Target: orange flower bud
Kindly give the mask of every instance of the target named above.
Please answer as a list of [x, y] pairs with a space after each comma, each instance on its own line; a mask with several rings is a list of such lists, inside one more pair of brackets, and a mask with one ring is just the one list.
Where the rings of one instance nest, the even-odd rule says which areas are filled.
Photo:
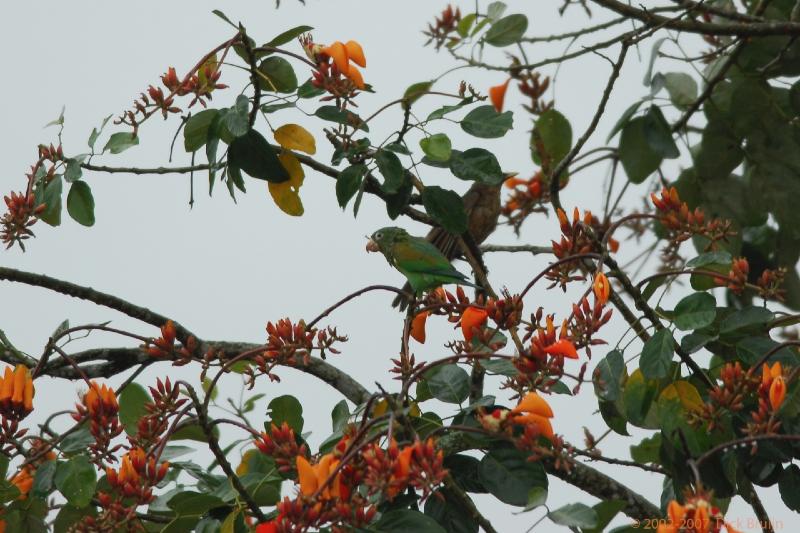
[[463, 311], [461, 318], [461, 325], [463, 336], [467, 342], [471, 342], [473, 335], [473, 329], [478, 328], [486, 322], [489, 314], [483, 309], [471, 306]]
[[410, 333], [411, 337], [420, 343], [424, 344], [426, 339], [426, 332], [425, 328], [427, 319], [430, 314], [430, 311], [425, 311], [417, 314], [413, 319], [411, 324]]
[[14, 379], [12, 371], [10, 367], [6, 367], [2, 380], [2, 384], [0, 384], [0, 402], [10, 402], [11, 398], [13, 394]]
[[30, 379], [27, 367], [21, 364], [16, 366], [14, 373], [13, 393], [11, 400], [12, 404], [17, 405], [22, 405], [24, 398], [24, 391], [26, 378]]
[[593, 285], [593, 289], [595, 296], [599, 302], [603, 304], [607, 304], [610, 294], [610, 285], [608, 280], [604, 273], [600, 272], [595, 277]]
[[18, 489], [20, 493], [19, 499], [25, 499], [30, 491], [32, 487], [34, 479], [31, 471], [27, 466], [21, 470], [10, 480]]
[[547, 354], [552, 355], [560, 356], [572, 359], [577, 359], [578, 355], [575, 347], [573, 343], [566, 339], [561, 339], [547, 347], [544, 350]]
[[555, 435], [551, 424], [548, 418], [534, 413], [525, 413], [514, 417], [514, 422], [518, 424], [528, 425], [532, 425], [536, 427], [541, 435], [552, 441]]
[[511, 78], [508, 78], [504, 83], [491, 87], [488, 92], [489, 92], [490, 101], [498, 113], [502, 112], [504, 105], [504, 101], [506, 92]]
[[785, 382], [782, 376], [774, 378], [769, 390], [769, 400], [773, 411], [777, 410], [782, 404], [786, 395], [786, 387]]
[[355, 41], [351, 40], [344, 44], [348, 58], [359, 66], [366, 68], [366, 61], [364, 53], [362, 48], [360, 44]]
[[670, 521], [674, 524], [680, 524], [684, 517], [686, 513], [686, 509], [675, 500], [671, 500], [669, 504], [667, 510], [667, 514]]

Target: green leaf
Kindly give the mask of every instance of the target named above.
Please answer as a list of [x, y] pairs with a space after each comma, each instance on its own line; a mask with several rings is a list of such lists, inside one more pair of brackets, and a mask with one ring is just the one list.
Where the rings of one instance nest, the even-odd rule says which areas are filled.
[[647, 69], [643, 80], [643, 84], [648, 87], [651, 85], [652, 80], [653, 76], [652, 74], [655, 61], [658, 56], [658, 52], [661, 46], [667, 39], [666, 37], [662, 37], [654, 42], [651, 48], [651, 52], [649, 60]]
[[450, 159], [449, 166], [452, 173], [457, 177], [463, 180], [477, 181], [490, 185], [499, 185], [506, 179], [495, 156], [490, 152], [481, 148], [471, 148], [462, 152], [454, 151]]
[[106, 125], [113, 115], [107, 115], [102, 122], [100, 128], [93, 128], [93, 129], [88, 139], [87, 143], [90, 149], [94, 150], [94, 146], [96, 142], [103, 130]]
[[547, 489], [540, 487], [533, 487], [528, 493], [528, 500], [522, 512], [526, 512], [542, 506], [546, 504], [548, 493]]
[[225, 502], [221, 499], [210, 494], [192, 491], [185, 491], [177, 494], [170, 499], [167, 503], [168, 507], [174, 511], [180, 517], [194, 517], [199, 518], [207, 513], [211, 509], [225, 506]]
[[645, 379], [642, 370], [636, 370], [631, 375], [626, 382], [624, 387], [622, 400], [626, 419], [633, 424], [640, 427], [648, 427], [646, 422], [652, 403], [657, 391], [656, 383]]
[[630, 446], [630, 450], [631, 458], [635, 461], [642, 464], [655, 463], [659, 463], [659, 453], [661, 446], [661, 433], [657, 433], [650, 437], [644, 438], [640, 443]]
[[665, 79], [665, 85], [671, 101], [678, 109], [685, 110], [696, 100], [698, 92], [698, 86], [695, 80], [689, 74], [679, 72], [675, 73], [668, 73], [664, 75]]
[[61, 442], [60, 449], [63, 453], [68, 455], [80, 452], [85, 451], [88, 445], [95, 441], [94, 438], [86, 427], [82, 427], [66, 436]]
[[325, 90], [321, 88], [314, 86], [311, 79], [308, 79], [298, 88], [297, 93], [297, 97], [305, 99], [315, 98], [324, 94], [325, 94]]
[[336, 185], [336, 195], [339, 206], [344, 209], [349, 201], [356, 193], [360, 189], [363, 178], [367, 171], [367, 167], [362, 164], [348, 166], [338, 174]]
[[436, 413], [430, 412], [424, 412], [418, 417], [412, 417], [412, 424], [415, 430], [420, 437], [421, 438], [426, 438], [431, 432], [443, 426], [441, 418]]
[[445, 456], [444, 464], [458, 485], [467, 492], [476, 493], [488, 493], [487, 488], [480, 482], [479, 475], [480, 460], [471, 456], [459, 454]]
[[405, 170], [397, 155], [393, 152], [386, 150], [378, 150], [375, 155], [375, 158], [380, 174], [385, 178], [381, 188], [386, 192], [392, 194], [398, 192], [403, 186], [406, 179]]
[[644, 344], [640, 360], [640, 366], [643, 376], [648, 379], [658, 379], [666, 377], [669, 371], [674, 352], [675, 341], [670, 331], [666, 328], [658, 331]]
[[496, 1], [491, 3], [487, 7], [487, 11], [486, 18], [492, 21], [495, 21], [500, 19], [506, 10], [507, 8], [506, 4], [500, 1]]
[[796, 512], [800, 512], [800, 493], [797, 489], [800, 484], [800, 468], [794, 464], [790, 464], [782, 473], [778, 482], [781, 498], [786, 506], [790, 509]]
[[278, 47], [291, 41], [302, 34], [309, 32], [315, 28], [305, 25], [300, 25], [283, 32], [278, 35], [265, 44], [264, 47]]
[[93, 226], [95, 222], [94, 209], [94, 200], [89, 185], [84, 182], [79, 180], [71, 184], [67, 199], [67, 210], [71, 217], [80, 224], [88, 227]]
[[545, 160], [550, 168], [555, 168], [558, 164], [570, 151], [572, 144], [572, 128], [567, 118], [557, 110], [551, 109], [541, 114], [535, 123], [531, 139], [531, 149], [534, 162], [540, 165]]
[[435, 161], [447, 162], [450, 158], [452, 153], [452, 147], [450, 139], [446, 134], [439, 133], [421, 139], [419, 143], [421, 148], [427, 157]]
[[346, 400], [342, 400], [334, 406], [331, 414], [332, 422], [332, 430], [335, 432], [340, 431], [344, 429], [350, 416], [349, 408]]
[[415, 83], [409, 86], [404, 92], [402, 106], [403, 109], [407, 109], [416, 101], [428, 92], [432, 87], [435, 81], [436, 80], [429, 80]]
[[761, 330], [769, 322], [774, 319], [774, 313], [763, 307], [750, 306], [736, 311], [725, 318], [720, 325], [720, 334], [736, 332], [740, 333], [744, 332]]
[[[597, 523], [595, 527], [591, 528], [583, 528], [581, 533], [602, 533], [615, 516], [627, 506], [626, 501], [616, 500], [604, 500], [593, 506], [593, 510], [595, 511], [597, 518]], [[637, 533], [635, 529], [633, 533]]]
[[686, 266], [692, 268], [698, 268], [710, 265], [730, 265], [732, 261], [732, 257], [730, 253], [725, 251], [717, 251], [711, 252], [704, 253], [686, 262]]
[[42, 187], [37, 187], [36, 194], [36, 204], [46, 203], [46, 208], [38, 217], [50, 226], [58, 226], [61, 222], [63, 181], [61, 177], [57, 175], [44, 187], [43, 194], [40, 192]]
[[627, 429], [627, 423], [617, 406], [616, 402], [600, 400], [598, 404], [601, 416], [610, 429], [623, 436], [629, 436]]
[[19, 490], [16, 486], [6, 479], [2, 479], [0, 482], [0, 503], [4, 503], [16, 500], [21, 494]]
[[112, 154], [118, 154], [130, 148], [139, 144], [139, 138], [130, 132], [118, 132], [111, 135], [104, 148], [103, 147], [103, 152], [108, 151]]
[[183, 129], [185, 151], [190, 153], [195, 151], [205, 145], [209, 138], [210, 129], [214, 121], [219, 115], [218, 109], [205, 109], [191, 116], [187, 121]]
[[463, 233], [467, 230], [468, 218], [461, 197], [456, 192], [436, 186], [426, 186], [422, 193], [422, 201], [426, 211], [437, 223], [450, 233], [458, 235]]
[[582, 503], [571, 503], [548, 513], [548, 518], [557, 524], [568, 527], [593, 528], [597, 525], [598, 518], [595, 510]]
[[646, 128], [648, 121], [645, 117], [637, 117], [630, 120], [623, 128], [618, 147], [620, 160], [629, 180], [636, 184], [641, 183], [660, 166], [663, 157], [651, 147], [647, 139]]
[[467, 97], [457, 104], [453, 105], [446, 105], [430, 113], [426, 119], [425, 123], [426, 122], [443, 118], [445, 115], [457, 110], [465, 106], [470, 104], [474, 101], [474, 97]]
[[288, 395], [284, 395], [274, 398], [268, 405], [268, 413], [272, 423], [279, 427], [285, 422], [294, 430], [297, 435], [301, 435], [304, 423], [302, 415], [303, 410], [300, 402], [294, 396]]
[[513, 14], [500, 19], [493, 23], [491, 27], [486, 33], [484, 37], [485, 42], [496, 47], [505, 47], [516, 43], [520, 41], [528, 27], [528, 20], [526, 16], [521, 14]]
[[688, 331], [703, 328], [713, 323], [716, 316], [716, 299], [711, 295], [704, 292], [699, 292], [690, 295], [682, 299], [675, 307], [673, 321], [676, 327], [683, 331]]
[[499, 448], [491, 451], [482, 458], [479, 470], [479, 478], [490, 493], [503, 502], [511, 505], [523, 507], [529, 502], [527, 496], [534, 487], [541, 487], [546, 489], [548, 485], [547, 476], [541, 464], [527, 460], [527, 454], [512, 448]]
[[653, 105], [643, 117], [644, 121], [643, 125], [644, 129], [645, 138], [650, 148], [661, 157], [670, 159], [677, 158], [680, 154], [671, 133], [669, 125], [659, 107]]
[[429, 533], [446, 533], [446, 530], [441, 527], [432, 517], [427, 516], [421, 512], [409, 509], [397, 509], [385, 513], [381, 515], [380, 519], [371, 526], [369, 530], [385, 533], [406, 533], [410, 532]]
[[478, 533], [480, 528], [478, 524], [473, 518], [460, 499], [454, 497], [451, 491], [445, 487], [434, 492], [425, 502], [424, 511], [426, 515], [432, 518], [449, 533]]
[[352, 112], [343, 110], [335, 106], [322, 106], [315, 111], [315, 115], [320, 119], [357, 128], [368, 133], [369, 130], [367, 125], [359, 116]]
[[53, 529], [54, 533], [67, 533], [70, 529], [73, 526], [82, 520], [87, 516], [97, 516], [97, 510], [92, 506], [88, 506], [80, 508], [67, 504], [60, 509], [53, 523]]
[[293, 102], [281, 102], [283, 103], [271, 104], [265, 104], [261, 105], [260, 109], [262, 113], [269, 114], [283, 109], [292, 108], [297, 105]]
[[456, 29], [457, 32], [461, 38], [465, 38], [469, 35], [469, 31], [477, 17], [476, 13], [470, 13], [462, 18], [458, 23]]
[[258, 67], [259, 76], [258, 81], [259, 86], [262, 90], [270, 92], [291, 93], [295, 91], [298, 87], [298, 81], [295, 73], [290, 63], [282, 57], [276, 56], [272, 56], [263, 60]]
[[81, 164], [88, 158], [87, 154], [83, 154], [66, 160], [66, 169], [64, 173], [64, 180], [69, 183], [76, 181], [82, 177], [82, 171]]
[[221, 116], [221, 124], [235, 137], [240, 137], [246, 134], [250, 130], [249, 117], [249, 101], [247, 96], [243, 95], [239, 95], [234, 106], [228, 109], [228, 112]]
[[443, 402], [448, 403], [460, 404], [469, 397], [470, 383], [469, 374], [462, 368], [455, 364], [447, 364], [436, 367], [425, 373], [425, 378], [431, 393], [433, 397]]
[[55, 485], [68, 502], [76, 507], [83, 507], [88, 505], [95, 491], [97, 480], [95, 468], [86, 455], [77, 455], [66, 462], [60, 463], [57, 467], [54, 478]]
[[506, 359], [497, 359], [491, 360], [481, 361], [481, 365], [490, 373], [508, 376], [515, 376], [519, 374], [518, 369], [514, 366], [512, 362]]
[[133, 436], [137, 434], [138, 430], [137, 426], [139, 419], [147, 414], [146, 404], [152, 403], [152, 398], [146, 389], [137, 383], [129, 383], [119, 396], [119, 418], [124, 427], [127, 434]]
[[607, 137], [606, 142], [609, 142], [628, 122], [641, 105], [643, 103], [643, 99], [633, 103], [625, 110], [617, 121]]
[[228, 162], [230, 166], [234, 166], [242, 170], [252, 177], [274, 183], [281, 183], [289, 180], [289, 174], [281, 163], [272, 147], [260, 133], [254, 130], [249, 130], [245, 135], [235, 138], [229, 147]]
[[461, 121], [461, 126], [462, 130], [471, 135], [481, 138], [496, 138], [503, 137], [513, 126], [513, 114], [510, 110], [500, 113], [491, 105], [484, 105], [472, 109]]
[[618, 350], [613, 350], [607, 354], [605, 358], [599, 363], [593, 375], [593, 382], [596, 395], [603, 400], [614, 401], [620, 396], [621, 390], [621, 383], [626, 376], [626, 368], [622, 353]]

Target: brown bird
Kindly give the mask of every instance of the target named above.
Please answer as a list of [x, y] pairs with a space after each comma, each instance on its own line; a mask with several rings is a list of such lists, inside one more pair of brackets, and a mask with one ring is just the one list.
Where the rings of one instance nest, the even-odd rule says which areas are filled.
[[[463, 204], [468, 220], [468, 233], [476, 245], [480, 245], [493, 233], [496, 228], [501, 210], [501, 185], [491, 185], [475, 182], [462, 197]], [[456, 237], [440, 227], [435, 227], [427, 234], [426, 239], [433, 244], [451, 261], [459, 257], [461, 253]], [[399, 294], [392, 303], [393, 307], [397, 307], [403, 312], [408, 305], [408, 300]], [[406, 283], [402, 289], [407, 292], [412, 292], [410, 285]]]

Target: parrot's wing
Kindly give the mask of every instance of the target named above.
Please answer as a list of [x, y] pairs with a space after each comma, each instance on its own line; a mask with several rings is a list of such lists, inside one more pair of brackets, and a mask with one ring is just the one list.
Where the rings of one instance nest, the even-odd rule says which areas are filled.
[[413, 237], [394, 244], [392, 255], [396, 266], [409, 272], [428, 273], [435, 271], [447, 271], [454, 270], [448, 259], [433, 244], [422, 238]]

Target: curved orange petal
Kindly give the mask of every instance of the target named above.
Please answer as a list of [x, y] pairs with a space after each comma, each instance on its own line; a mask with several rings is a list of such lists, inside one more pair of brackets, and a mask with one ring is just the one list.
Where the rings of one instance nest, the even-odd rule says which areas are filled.
[[4, 375], [1, 383], [0, 384], [0, 401], [10, 400], [13, 393], [13, 386], [14, 382], [13, 373], [10, 367], [6, 367]]
[[467, 342], [471, 342], [473, 335], [473, 329], [479, 327], [487, 321], [488, 315], [487, 310], [471, 306], [463, 311], [461, 318], [461, 325], [463, 336]]
[[549, 346], [545, 347], [544, 351], [550, 355], [560, 356], [572, 359], [577, 359], [578, 355], [575, 347], [573, 343], [566, 339], [561, 339]]
[[679, 504], [676, 500], [672, 500], [669, 504], [667, 510], [667, 515], [671, 523], [676, 524], [680, 524], [684, 517], [686, 513], [685, 507]]
[[346, 74], [347, 76], [353, 83], [358, 89], [362, 90], [366, 87], [362, 76], [359, 70], [355, 66], [349, 65], [349, 70]]
[[28, 375], [28, 368], [24, 365], [17, 365], [14, 371], [14, 379], [13, 392], [11, 400], [13, 404], [23, 404], [25, 382]]
[[607, 304], [610, 294], [610, 285], [608, 279], [604, 273], [600, 272], [595, 277], [593, 288], [594, 293], [597, 300], [603, 304]]
[[426, 339], [426, 321], [431, 311], [425, 311], [417, 314], [413, 319], [411, 324], [410, 333], [411, 337], [415, 339], [418, 342], [424, 344]]
[[322, 49], [323, 53], [332, 58], [336, 66], [341, 73], [348, 76], [349, 70], [349, 62], [347, 50], [341, 42], [337, 41]]
[[344, 44], [349, 59], [361, 67], [366, 68], [366, 61], [364, 53], [362, 48], [360, 44], [355, 41], [351, 40]]
[[304, 457], [298, 455], [296, 458], [296, 466], [298, 474], [298, 481], [300, 485], [300, 492], [305, 496], [310, 496], [315, 493], [318, 488], [316, 474], [314, 469]]
[[546, 401], [536, 392], [529, 392], [521, 400], [518, 404], [512, 411], [514, 413], [527, 412], [550, 418], [554, 416], [552, 409]]
[[489, 89], [489, 97], [492, 104], [497, 112], [502, 112], [504, 105], [504, 101], [506, 92], [511, 78], [509, 78], [502, 84], [494, 86]]

